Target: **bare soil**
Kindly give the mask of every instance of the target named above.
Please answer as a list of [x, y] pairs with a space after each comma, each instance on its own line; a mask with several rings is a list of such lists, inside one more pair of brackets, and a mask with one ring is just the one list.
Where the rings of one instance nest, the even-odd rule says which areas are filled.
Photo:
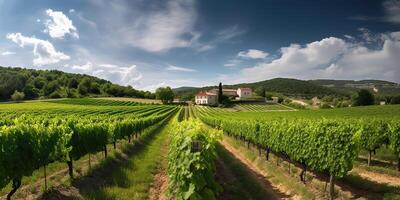
[[368, 180], [383, 184], [386, 184], [392, 186], [399, 186], [400, 188], [400, 177], [392, 176], [386, 174], [374, 172], [372, 171], [368, 171], [364, 169], [360, 168], [353, 168], [352, 172], [354, 172], [361, 176], [362, 177], [368, 179]]
[[265, 172], [261, 170], [251, 161], [244, 156], [243, 157], [242, 152], [240, 152], [229, 144], [229, 143], [224, 140], [220, 142], [224, 147], [227, 150], [237, 159], [244, 163], [264, 187], [267, 191], [272, 194], [276, 194], [275, 198], [278, 199], [300, 199], [298, 196], [290, 194], [289, 190], [282, 185], [274, 185], [268, 180], [268, 176]]

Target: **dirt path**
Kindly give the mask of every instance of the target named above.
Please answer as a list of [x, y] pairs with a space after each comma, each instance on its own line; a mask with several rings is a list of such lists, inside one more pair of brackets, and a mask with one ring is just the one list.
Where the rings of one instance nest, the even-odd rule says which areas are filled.
[[400, 187], [400, 177], [392, 176], [385, 174], [369, 171], [366, 170], [358, 167], [356, 167], [350, 172], [354, 172], [362, 177], [367, 179], [371, 181], [383, 184], [387, 184], [391, 186]]
[[155, 175], [154, 176], [154, 180], [152, 185], [149, 191], [149, 200], [168, 200], [168, 198], [166, 194], [168, 187], [168, 177], [167, 173], [168, 161], [168, 154], [170, 139], [166, 139], [163, 146], [162, 151], [160, 165], [157, 170]]
[[254, 175], [264, 187], [269, 193], [274, 194], [276, 199], [300, 199], [300, 197], [299, 196], [290, 194], [289, 190], [282, 185], [273, 185], [268, 179], [268, 174], [261, 170], [251, 161], [244, 156], [243, 157], [242, 152], [240, 152], [232, 146], [227, 142], [227, 141], [224, 140], [220, 141], [221, 145], [232, 154], [235, 158], [239, 160], [248, 167], [248, 168]]

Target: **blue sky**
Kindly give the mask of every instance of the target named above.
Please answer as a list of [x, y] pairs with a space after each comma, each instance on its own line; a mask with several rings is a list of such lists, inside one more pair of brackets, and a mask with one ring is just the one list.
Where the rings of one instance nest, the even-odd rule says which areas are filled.
[[320, 1], [256, 0], [252, 1], [186, 0], [43, 0], [0, 0], [0, 65], [41, 69], [57, 69], [63, 71], [93, 75], [124, 85], [131, 85], [138, 89], [153, 90], [160, 86], [168, 85], [173, 87], [214, 85], [221, 81], [225, 83], [251, 82], [280, 77], [307, 79], [327, 78], [340, 79], [379, 79], [400, 82], [400, 0], [377, 1], [367, 0]]

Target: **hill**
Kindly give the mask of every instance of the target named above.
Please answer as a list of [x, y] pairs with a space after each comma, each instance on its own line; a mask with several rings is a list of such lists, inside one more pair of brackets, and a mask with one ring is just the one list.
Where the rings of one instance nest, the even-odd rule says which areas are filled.
[[14, 91], [24, 92], [25, 96], [25, 99], [48, 98], [72, 98], [77, 97], [100, 96], [132, 97], [147, 98], [154, 98], [154, 94], [148, 92], [136, 90], [130, 86], [123, 86], [111, 83], [110, 81], [87, 75], [67, 73], [65, 72], [54, 70], [39, 70], [20, 68], [0, 67], [0, 101], [4, 101], [9, 100]]
[[[265, 88], [267, 92], [275, 92], [284, 94], [288, 96], [302, 96], [306, 97], [321, 96], [329, 95], [338, 96], [344, 96], [345, 94], [325, 87], [314, 83], [302, 80], [283, 78], [276, 78], [272, 79], [253, 83], [246, 83], [230, 85], [224, 85], [224, 88], [228, 88], [249, 87], [255, 90], [256, 88], [263, 87]], [[200, 88], [188, 87], [184, 87], [173, 89], [177, 96], [185, 98], [189, 98], [195, 95], [199, 91], [204, 90], [208, 90], [212, 88], [216, 88], [218, 86], [208, 86]]]
[[[260, 87], [264, 87], [267, 92], [274, 92], [281, 93], [288, 96], [300, 96], [308, 98], [316, 96], [322, 97], [328, 95], [341, 97], [345, 96], [349, 97], [361, 89], [368, 89], [375, 92], [374, 93], [381, 96], [390, 95], [396, 95], [400, 94], [400, 88], [399, 84], [387, 81], [377, 80], [362, 80], [358, 81], [352, 80], [335, 80], [327, 79], [307, 80], [303, 80], [284, 78], [277, 78], [273, 79], [251, 83], [246, 83], [230, 85], [224, 85], [224, 88], [250, 87], [254, 90]], [[176, 95], [185, 99], [189, 99], [195, 95], [198, 92], [202, 90], [208, 90], [212, 88], [216, 88], [218, 86], [208, 86], [200, 88], [192, 87], [182, 87], [173, 89]]]
[[310, 83], [312, 83], [329, 88], [336, 91], [344, 93], [350, 94], [359, 90], [360, 89], [368, 89], [374, 91], [376, 94], [384, 96], [385, 95], [396, 95], [400, 94], [400, 85], [396, 83], [387, 81], [379, 80], [362, 80], [358, 81], [352, 80], [340, 80], [322, 79], [319, 79], [315, 80], [309, 80]]

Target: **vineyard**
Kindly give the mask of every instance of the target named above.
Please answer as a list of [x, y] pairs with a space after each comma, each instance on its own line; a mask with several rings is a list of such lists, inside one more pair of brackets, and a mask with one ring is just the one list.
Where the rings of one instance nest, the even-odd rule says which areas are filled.
[[[51, 199], [64, 190], [75, 199], [263, 199], [293, 198], [298, 199], [348, 199], [356, 196], [368, 199], [397, 199], [400, 195], [400, 111], [398, 106], [371, 107], [324, 110], [290, 110], [293, 112], [279, 112], [287, 108], [279, 105], [262, 105], [240, 104], [241, 110], [189, 105], [183, 106], [138, 103], [131, 101], [83, 98], [8, 104], [0, 104], [0, 197], [6, 199], [24, 199], [28, 198]], [[374, 182], [372, 175], [386, 177], [389, 182], [382, 178]]]
[[[335, 179], [345, 177], [352, 169], [355, 161], [360, 155], [360, 150], [368, 151], [368, 166], [370, 166], [372, 155], [377, 150], [384, 147], [389, 147], [393, 157], [397, 162], [397, 170], [400, 171], [400, 125], [398, 107], [386, 107], [387, 111], [397, 113], [378, 118], [379, 115], [385, 114], [385, 111], [379, 110], [375, 107], [374, 109], [368, 109], [353, 113], [348, 110], [338, 110], [331, 113], [324, 111], [309, 113], [311, 112], [284, 113], [286, 114], [276, 113], [273, 115], [250, 113], [232, 113], [203, 107], [197, 110], [199, 118], [205, 123], [211, 126], [224, 131], [228, 135], [246, 143], [247, 147], [254, 146], [257, 148], [260, 156], [265, 151], [265, 158], [269, 161], [270, 154], [274, 154], [278, 159], [288, 161], [290, 170], [290, 163], [301, 168], [299, 176], [300, 181], [305, 182], [305, 172], [309, 170], [317, 174], [325, 175], [326, 182], [330, 184], [329, 194], [333, 199], [334, 193], [334, 183]], [[369, 112], [378, 114], [374, 115], [368, 115]], [[308, 116], [314, 114], [317, 116]], [[396, 188], [395, 191], [400, 192]]]
[[[65, 100], [54, 102], [49, 102], [29, 103], [14, 110], [15, 105], [2, 105], [0, 113], [1, 119], [0, 124], [2, 127], [0, 131], [0, 145], [2, 150], [0, 153], [0, 181], [0, 188], [7, 186], [12, 188], [11, 192], [7, 195], [8, 200], [12, 196], [21, 185], [23, 177], [31, 176], [34, 171], [41, 167], [45, 167], [54, 162], [65, 162], [68, 167], [69, 175], [72, 179], [74, 176], [73, 162], [88, 154], [90, 163], [90, 155], [99, 152], [104, 152], [104, 156], [107, 157], [108, 149], [107, 145], [112, 144], [115, 150], [119, 141], [124, 140], [131, 142], [132, 138], [138, 138], [142, 134], [144, 130], [160, 122], [177, 111], [177, 107], [173, 106], [151, 106], [153, 105], [125, 107], [127, 106], [121, 102], [117, 102], [104, 100], [91, 100], [83, 99], [81, 100]], [[55, 106], [52, 104], [67, 104], [80, 105], [85, 104], [92, 105], [96, 102], [101, 105], [96, 107], [76, 106]]]

